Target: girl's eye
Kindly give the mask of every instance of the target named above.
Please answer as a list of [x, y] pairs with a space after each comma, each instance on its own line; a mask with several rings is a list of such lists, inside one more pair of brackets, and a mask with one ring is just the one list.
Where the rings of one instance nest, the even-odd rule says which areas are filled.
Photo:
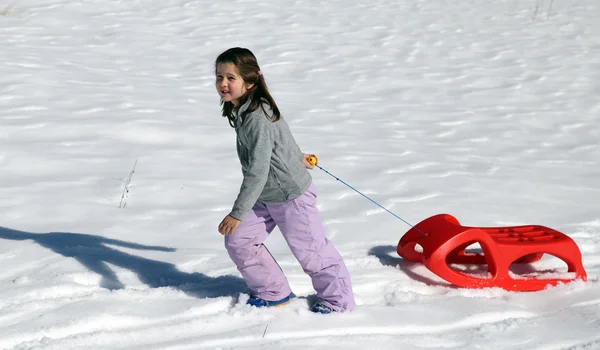
[[234, 77], [230, 77], [229, 80], [232, 81], [236, 79]]

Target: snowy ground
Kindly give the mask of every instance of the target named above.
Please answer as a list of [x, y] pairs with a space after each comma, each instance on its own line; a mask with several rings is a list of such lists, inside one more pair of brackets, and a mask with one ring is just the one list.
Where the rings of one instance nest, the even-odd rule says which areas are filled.
[[[0, 349], [197, 349], [206, 348], [451, 349], [600, 349], [600, 42], [600, 4], [597, 0], [331, 1], [277, 1], [241, 0], [222, 2], [183, 0], [0, 0], [0, 286]], [[232, 130], [221, 116], [212, 72], [215, 57], [230, 46], [246, 46], [255, 52], [273, 94], [304, 151], [318, 154], [321, 166], [413, 224], [438, 213], [453, 213], [464, 225], [486, 226], [540, 223], [570, 235], [580, 247], [589, 279], [532, 293], [509, 292], [498, 289], [468, 290], [449, 286], [423, 266], [402, 260], [395, 252], [396, 243], [410, 227], [318, 169], [312, 171], [328, 235], [345, 259], [353, 280], [358, 306], [352, 313], [325, 316], [309, 313], [308, 304], [315, 292], [277, 231], [266, 242], [286, 273], [297, 298], [287, 307], [264, 310], [247, 307], [245, 284], [226, 253], [216, 227], [234, 201], [241, 179]], [[558, 259], [544, 259], [534, 267], [559, 272], [566, 268]], [[126, 199], [121, 193], [136, 163]]]

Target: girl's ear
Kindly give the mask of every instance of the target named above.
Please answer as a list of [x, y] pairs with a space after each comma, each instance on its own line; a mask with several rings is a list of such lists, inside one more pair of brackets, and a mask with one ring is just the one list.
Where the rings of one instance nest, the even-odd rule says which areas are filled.
[[247, 83], [246, 86], [246, 90], [248, 90], [252, 88], [255, 84], [253, 84]]

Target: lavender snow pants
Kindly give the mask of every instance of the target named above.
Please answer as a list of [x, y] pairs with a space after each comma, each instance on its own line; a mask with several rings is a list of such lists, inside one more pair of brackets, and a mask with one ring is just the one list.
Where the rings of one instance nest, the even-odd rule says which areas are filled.
[[254, 295], [269, 301], [279, 300], [289, 295], [291, 290], [287, 280], [278, 264], [263, 244], [264, 241], [276, 226], [278, 226], [289, 247], [305, 272], [311, 277], [313, 286], [316, 291], [319, 302], [337, 311], [347, 311], [353, 308], [355, 304], [349, 273], [340, 255], [324, 234], [324, 229], [320, 215], [316, 206], [316, 189], [312, 183], [307, 191], [296, 199], [282, 203], [267, 203], [257, 202], [235, 231], [230, 235], [225, 237], [225, 247]]

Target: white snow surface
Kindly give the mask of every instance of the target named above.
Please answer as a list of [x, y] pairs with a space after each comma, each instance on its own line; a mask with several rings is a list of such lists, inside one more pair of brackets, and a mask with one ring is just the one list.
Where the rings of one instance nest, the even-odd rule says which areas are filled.
[[[600, 349], [600, 0], [329, 1], [79, 0], [0, 0], [0, 349]], [[323, 168], [413, 225], [437, 213], [452, 213], [462, 224], [474, 226], [544, 225], [565, 233], [579, 245], [589, 278], [535, 292], [509, 292], [499, 288], [467, 289], [450, 285], [419, 263], [411, 263], [396, 255], [396, 245], [409, 226], [319, 169], [312, 170], [327, 234], [349, 267], [358, 306], [352, 312], [328, 315], [312, 314], [308, 307], [316, 292], [276, 229], [266, 243], [288, 277], [296, 298], [286, 307], [259, 309], [247, 306], [248, 290], [225, 250], [217, 225], [231, 208], [242, 179], [235, 148], [235, 134], [221, 114], [214, 83], [214, 59], [231, 46], [247, 47], [257, 55], [269, 87], [304, 153], [316, 153]], [[564, 262], [548, 255], [530, 267], [557, 275], [567, 272]]]

